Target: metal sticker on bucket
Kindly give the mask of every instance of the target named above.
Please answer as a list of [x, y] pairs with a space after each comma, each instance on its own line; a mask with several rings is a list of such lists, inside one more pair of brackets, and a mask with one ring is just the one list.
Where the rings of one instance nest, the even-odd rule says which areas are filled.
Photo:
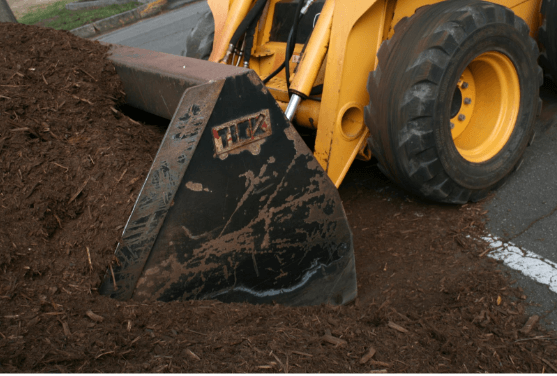
[[257, 113], [234, 120], [212, 128], [213, 138], [215, 149], [215, 155], [222, 159], [226, 159], [230, 153], [236, 154], [244, 150], [248, 150], [254, 155], [259, 154], [261, 145], [264, 139], [272, 134], [269, 111], [266, 109]]

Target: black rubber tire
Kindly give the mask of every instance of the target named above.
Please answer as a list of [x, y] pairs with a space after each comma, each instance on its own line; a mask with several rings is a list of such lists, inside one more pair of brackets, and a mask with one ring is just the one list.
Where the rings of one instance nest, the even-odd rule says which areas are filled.
[[[509, 9], [492, 3], [474, 0], [454, 0], [419, 8], [413, 16], [399, 22], [391, 39], [383, 43], [378, 53], [378, 67], [369, 77], [368, 84], [370, 103], [365, 109], [365, 121], [370, 130], [369, 144], [381, 170], [392, 180], [404, 188], [424, 198], [445, 203], [462, 203], [481, 200], [493, 189], [501, 185], [507, 176], [515, 169], [533, 135], [533, 126], [540, 107], [539, 88], [543, 80], [542, 70], [537, 63], [539, 51], [536, 43], [529, 35], [529, 27]], [[463, 158], [456, 149], [449, 126], [450, 108], [453, 93], [461, 73], [474, 58], [487, 51], [497, 51], [506, 55], [512, 62], [518, 72], [520, 87], [520, 105], [514, 131], [501, 151], [490, 159], [481, 163], [472, 163]]]
[[211, 11], [203, 13], [197, 24], [188, 35], [186, 39], [186, 45], [185, 56], [198, 59], [208, 60], [212, 51], [214, 36], [214, 19]]
[[557, 0], [544, 0], [542, 3], [541, 12], [544, 17], [543, 23], [539, 30], [539, 41], [541, 52], [539, 60], [540, 64], [543, 68], [546, 75], [550, 77], [553, 83], [557, 84]]

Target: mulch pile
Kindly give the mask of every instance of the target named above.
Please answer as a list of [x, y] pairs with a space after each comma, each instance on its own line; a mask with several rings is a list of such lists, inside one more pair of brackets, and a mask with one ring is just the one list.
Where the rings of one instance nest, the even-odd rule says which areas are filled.
[[119, 302], [99, 295], [96, 290], [113, 256], [114, 249], [165, 131], [158, 125], [140, 124], [120, 111], [124, 95], [113, 66], [105, 58], [108, 47], [58, 31], [16, 24], [0, 24], [0, 372], [372, 372], [557, 372], [557, 336], [526, 316], [522, 293], [485, 257], [487, 246], [477, 240], [483, 232], [483, 210], [481, 205], [445, 206], [422, 202], [395, 189], [372, 164], [355, 164], [340, 191], [355, 237], [359, 298], [347, 306], [291, 307], [272, 305], [223, 304], [217, 301], [175, 302]]

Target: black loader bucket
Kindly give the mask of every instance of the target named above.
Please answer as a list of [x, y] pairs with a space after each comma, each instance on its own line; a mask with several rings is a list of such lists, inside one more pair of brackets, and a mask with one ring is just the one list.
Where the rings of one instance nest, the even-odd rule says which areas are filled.
[[163, 300], [217, 299], [225, 302], [276, 303], [291, 305], [342, 304], [354, 299], [357, 293], [352, 236], [338, 192], [264, 85], [253, 71], [229, 66], [138, 49], [114, 46], [111, 57], [124, 84], [129, 104], [172, 120], [139, 195], [115, 253], [118, 263], [107, 274], [100, 289], [101, 293], [118, 299]]

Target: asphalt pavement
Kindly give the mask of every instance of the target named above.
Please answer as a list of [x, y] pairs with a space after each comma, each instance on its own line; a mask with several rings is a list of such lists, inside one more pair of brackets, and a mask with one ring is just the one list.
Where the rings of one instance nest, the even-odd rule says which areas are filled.
[[[510, 273], [518, 286], [523, 289], [527, 301], [531, 303], [530, 313], [540, 315], [542, 320], [547, 327], [557, 330], [557, 289], [550, 287], [557, 285], [557, 215], [557, 90], [542, 87], [543, 111], [536, 124], [536, 137], [532, 145], [526, 150], [523, 162], [520, 167], [494, 195], [486, 204], [489, 219], [488, 228], [492, 236], [504, 242], [513, 244], [523, 255], [525, 261], [511, 267], [501, 266]], [[201, 13], [206, 12], [209, 8], [206, 1], [200, 1], [120, 29], [96, 38], [101, 41], [163, 52], [178, 55], [185, 55], [185, 37], [195, 25]], [[529, 263], [532, 253], [536, 255], [536, 260], [546, 263], [545, 269]], [[550, 270], [548, 279], [536, 278], [545, 272], [546, 276]], [[531, 270], [527, 274], [524, 269], [528, 264]]]
[[158, 16], [147, 19], [94, 38], [96, 40], [109, 43], [141, 48], [166, 53], [183, 56], [185, 52], [185, 43], [186, 37], [196, 24], [201, 14], [209, 10], [209, 7], [206, 1], [199, 1], [171, 11], [166, 12]]
[[[511, 242], [524, 252], [531, 251], [550, 264], [557, 263], [557, 92], [548, 87], [542, 87], [541, 96], [544, 101], [542, 113], [536, 124], [536, 136], [531, 146], [526, 150], [523, 163], [519, 168], [496, 193], [486, 206], [489, 219], [488, 228], [491, 233], [506, 242]], [[548, 285], [526, 276], [520, 271], [504, 267], [524, 290], [527, 301], [532, 304], [530, 312], [540, 316], [547, 326], [557, 330], [557, 291], [551, 291]], [[557, 269], [553, 269], [552, 280], [557, 283]], [[543, 273], [548, 274], [547, 269]]]

